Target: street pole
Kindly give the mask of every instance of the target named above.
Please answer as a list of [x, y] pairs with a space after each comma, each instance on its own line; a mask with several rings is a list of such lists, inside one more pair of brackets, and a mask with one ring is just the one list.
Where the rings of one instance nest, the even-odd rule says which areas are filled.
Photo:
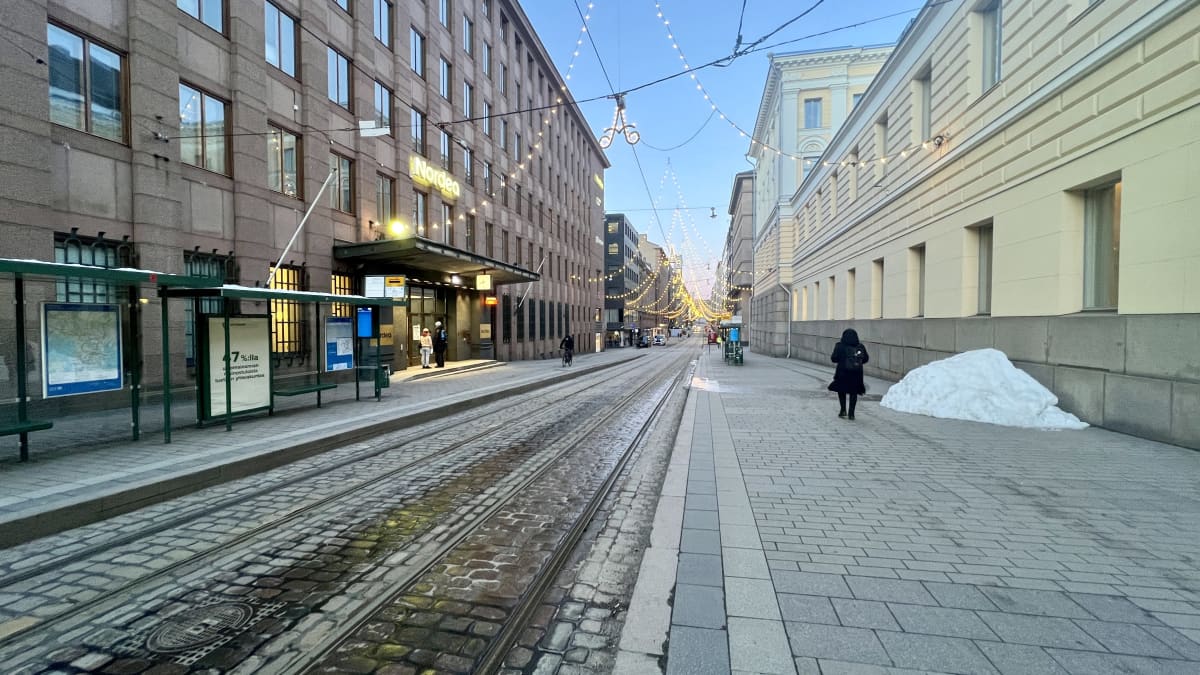
[[270, 288], [274, 277], [279, 267], [286, 258], [287, 255], [321, 197], [326, 188], [335, 175], [334, 169], [331, 169], [328, 175], [304, 216], [294, 232], [290, 240], [272, 269], [265, 285]]

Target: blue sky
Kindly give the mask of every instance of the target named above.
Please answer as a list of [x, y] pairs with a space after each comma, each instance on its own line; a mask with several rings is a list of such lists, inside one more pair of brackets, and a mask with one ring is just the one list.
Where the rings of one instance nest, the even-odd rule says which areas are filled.
[[[625, 96], [627, 122], [634, 123], [642, 139], [632, 148], [619, 134], [606, 152], [612, 165], [606, 174], [606, 211], [626, 213], [636, 228], [656, 243], [672, 245], [685, 259], [684, 280], [693, 292], [705, 297], [728, 231], [728, 208], [734, 174], [753, 167], [745, 158], [750, 143], [730, 123], [752, 133], [767, 72], [767, 54], [837, 47], [893, 43], [924, 2], [918, 0], [686, 0], [526, 0], [521, 4], [560, 73], [569, 76], [568, 85], [577, 102], [630, 89], [684, 71], [681, 53], [697, 77], [682, 76], [632, 92]], [[615, 107], [612, 98], [579, 104], [598, 139], [611, 124]], [[734, 53], [740, 26], [743, 47], [779, 29], [758, 46], [770, 48], [740, 56], [724, 67], [698, 67]], [[805, 36], [900, 12], [898, 16], [812, 38]], [[584, 24], [576, 7], [591, 18], [586, 22], [596, 50], [579, 28]], [[716, 114], [697, 88], [697, 80], [721, 112]], [[816, 4], [814, 10], [785, 27], [779, 28]], [[670, 27], [658, 16], [660, 8]]]

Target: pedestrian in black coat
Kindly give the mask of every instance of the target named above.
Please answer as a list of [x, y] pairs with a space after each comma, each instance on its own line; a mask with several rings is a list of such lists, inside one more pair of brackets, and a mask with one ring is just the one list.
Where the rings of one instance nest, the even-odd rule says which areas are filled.
[[436, 321], [433, 337], [433, 350], [435, 355], [437, 368], [443, 368], [445, 365], [445, 357], [448, 346], [448, 335], [441, 322]]
[[[840, 406], [839, 416], [854, 420], [857, 397], [866, 392], [862, 365], [870, 361], [866, 348], [860, 343], [856, 330], [846, 328], [841, 339], [835, 346], [830, 359], [836, 366], [834, 378], [828, 389], [837, 393]], [[849, 399], [849, 407], [847, 411], [847, 395]]]

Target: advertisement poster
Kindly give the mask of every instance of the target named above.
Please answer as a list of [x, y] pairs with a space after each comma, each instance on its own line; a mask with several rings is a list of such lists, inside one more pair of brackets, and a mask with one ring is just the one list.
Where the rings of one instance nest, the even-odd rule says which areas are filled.
[[119, 305], [105, 304], [43, 303], [42, 329], [43, 397], [51, 397], [117, 390], [123, 387], [121, 324]]
[[353, 323], [350, 317], [327, 317], [325, 327], [325, 368], [327, 372], [352, 369], [354, 365], [353, 350]]
[[[235, 413], [270, 407], [271, 401], [270, 340], [270, 329], [268, 317], [229, 317], [231, 394], [231, 412]], [[225, 348], [225, 337], [222, 317], [207, 317], [209, 404], [210, 416], [220, 416], [226, 413]]]

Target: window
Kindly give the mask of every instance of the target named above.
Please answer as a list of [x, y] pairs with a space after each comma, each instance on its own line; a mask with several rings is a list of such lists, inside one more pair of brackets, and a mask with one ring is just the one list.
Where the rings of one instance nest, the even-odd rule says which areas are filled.
[[377, 174], [376, 187], [376, 217], [383, 227], [389, 228], [396, 215], [394, 206], [395, 180], [382, 174]]
[[295, 77], [296, 73], [296, 24], [293, 18], [281, 11], [270, 2], [265, 2], [265, 49], [267, 62], [290, 76]]
[[980, 36], [982, 73], [982, 88], [980, 93], [985, 92], [997, 83], [1001, 78], [1001, 45], [1002, 41], [1001, 18], [1001, 7], [1000, 0], [993, 0], [977, 12], [981, 27]]
[[482, 115], [481, 113], [484, 134], [488, 136], [492, 136], [492, 127], [491, 106], [490, 102], [484, 101], [482, 105]]
[[443, 202], [441, 206], [442, 217], [441, 218], [441, 241], [448, 245], [453, 246], [455, 242], [454, 235], [454, 217], [453, 206]]
[[350, 89], [349, 61], [342, 54], [331, 47], [327, 47], [328, 79], [328, 99], [349, 111], [351, 104]]
[[463, 86], [463, 104], [462, 106], [464, 117], [470, 119], [473, 115], [473, 87], [471, 84], [464, 81]]
[[335, 4], [337, 4], [343, 11], [350, 12], [350, 0], [334, 0]]
[[439, 0], [438, 13], [439, 22], [448, 29], [450, 28], [451, 6], [451, 0]]
[[227, 165], [226, 132], [225, 122], [227, 107], [226, 103], [202, 91], [180, 83], [179, 88], [180, 134], [180, 160], [185, 163], [219, 173], [225, 174]]
[[610, 243], [607, 248], [607, 255], [614, 256], [619, 255], [619, 243]]
[[469, 55], [473, 55], [473, 41], [474, 37], [473, 28], [473, 23], [465, 16], [463, 16], [463, 29], [462, 33], [463, 47], [464, 51]]
[[467, 251], [475, 252], [476, 248], [476, 223], [475, 216], [470, 214], [465, 214], [465, 246]]
[[473, 166], [473, 153], [471, 149], [464, 146], [462, 149], [462, 153], [463, 173], [465, 182], [470, 186], [474, 186], [473, 175], [474, 177]]
[[392, 91], [376, 80], [374, 83], [374, 107], [375, 121], [377, 126], [388, 130], [390, 136], [392, 132], [391, 120], [392, 102]]
[[501, 61], [500, 68], [499, 89], [502, 95], [507, 96], [507, 65]]
[[482, 66], [483, 72], [488, 78], [492, 78], [492, 52], [491, 45], [485, 41], [482, 44]]
[[522, 265], [523, 239], [517, 235], [515, 245], [515, 258], [513, 261], [514, 264], [519, 266]]
[[300, 166], [299, 155], [300, 148], [297, 136], [278, 128], [269, 127], [268, 144], [268, 188], [295, 198], [300, 198], [300, 187], [298, 168]]
[[[336, 295], [350, 295], [354, 294], [353, 285], [353, 277], [347, 274], [335, 273], [331, 273], [331, 294]], [[352, 317], [353, 313], [352, 306], [347, 303], [333, 303], [331, 307], [330, 314], [336, 317]]]
[[353, 213], [353, 163], [350, 159], [331, 153], [329, 157], [329, 165], [334, 177], [330, 186], [330, 204], [331, 208], [347, 213]]
[[439, 73], [440, 77], [439, 84], [439, 94], [449, 102], [452, 97], [452, 65], [443, 57], [439, 57]]
[[822, 124], [822, 100], [819, 98], [804, 99], [804, 128], [810, 129], [815, 128], [821, 128]]
[[47, 39], [49, 51], [49, 89], [51, 122], [83, 131], [117, 142], [125, 142], [124, 60], [121, 55], [56, 25], [47, 24]]
[[483, 164], [483, 184], [486, 196], [494, 196], [492, 164], [485, 161]]
[[426, 236], [428, 225], [428, 195], [420, 191], [414, 190], [413, 225], [418, 235], [423, 237]]
[[871, 294], [871, 318], [883, 318], [883, 314], [884, 270], [884, 259], [880, 258], [872, 261]]
[[410, 28], [410, 66], [413, 71], [418, 74], [421, 78], [425, 79], [425, 39], [423, 35], [414, 28]]
[[[299, 302], [286, 300], [271, 300], [271, 327], [272, 351], [274, 355], [297, 356], [305, 353], [305, 337], [306, 329], [303, 317], [303, 310]], [[303, 269], [294, 266], [280, 265], [271, 280], [270, 288], [286, 290], [304, 290]]]
[[919, 317], [925, 317], [926, 275], [926, 249], [925, 244], [909, 248], [908, 298], [908, 312], [910, 316]]
[[858, 105], [864, 94], [862, 93], [852, 94], [852, 99], [851, 110], [856, 109]]
[[877, 182], [882, 180], [886, 175], [886, 156], [888, 136], [888, 117], [885, 115], [875, 122], [874, 129], [875, 160], [874, 164], [875, 178]]
[[[55, 262], [109, 268], [129, 267], [132, 263], [133, 252], [130, 244], [109, 239], [85, 237], [77, 235], [77, 228], [72, 228], [69, 234], [55, 233]], [[110, 283], [84, 278], [64, 278], [56, 281], [56, 300], [63, 302], [88, 303], [102, 303], [117, 302], [125, 295], [122, 289]]]
[[518, 305], [516, 309], [515, 317], [516, 329], [517, 333], [516, 338], [519, 342], [523, 342], [525, 339], [525, 309], [527, 305], [518, 300]]
[[546, 301], [542, 298], [539, 302], [539, 309], [538, 313], [539, 317], [539, 338], [545, 341], [547, 332], [546, 310]]
[[512, 297], [509, 293], [502, 296], [502, 344], [510, 344], [512, 335], [512, 320], [513, 314]]
[[485, 223], [485, 255], [490, 258], [494, 257], [494, 223]]
[[[221, 255], [215, 252], [209, 253], [195, 250], [184, 252], [184, 270], [187, 275], [223, 279], [224, 283], [237, 284], [238, 274], [236, 259], [233, 254]], [[189, 302], [184, 304], [185, 326], [185, 335], [184, 344], [186, 365], [190, 368], [195, 367], [195, 317], [193, 304]], [[221, 315], [223, 310], [223, 298], [202, 298], [199, 303], [200, 315]]]
[[448, 170], [452, 170], [452, 153], [451, 146], [452, 144], [451, 137], [444, 129], [438, 128], [440, 158], [443, 166]]
[[1084, 190], [1084, 300], [1083, 305], [1085, 309], [1116, 309], [1118, 305], [1118, 284], [1120, 237], [1121, 182]]
[[849, 319], [855, 319], [855, 315], [856, 269], [850, 269], [847, 274], [845, 312], [844, 318]]
[[990, 315], [991, 310], [993, 255], [993, 227], [991, 222], [974, 229], [978, 253], [977, 261], [978, 269], [977, 277], [978, 281], [977, 306], [976, 313], [982, 315]]
[[528, 336], [530, 341], [537, 340], [536, 325], [536, 313], [537, 301], [532, 299], [531, 298], [527, 304], [529, 312], [528, 313]]
[[482, 15], [490, 19], [492, 12], [491, 13], [492, 5], [491, 0], [481, 0], [481, 11]]
[[393, 6], [391, 0], [373, 0], [374, 28], [374, 35], [378, 40], [390, 49], [392, 45], [391, 42], [391, 31], [393, 10]]
[[412, 107], [411, 114], [410, 127], [414, 150], [418, 153], [424, 156], [426, 155], [425, 125], [425, 117], [423, 113]]
[[522, 143], [521, 135], [518, 131], [514, 133], [513, 151], [513, 160], [519, 163], [522, 161], [521, 141]]
[[926, 65], [920, 74], [912, 81], [913, 134], [911, 138], [913, 145], [923, 143], [932, 137], [931, 126], [931, 105], [932, 101], [931, 84], [931, 65]]
[[217, 32], [223, 33], [223, 25], [224, 13], [223, 0], [177, 0], [177, 7], [181, 10], [204, 23]]
[[509, 231], [502, 231], [502, 256], [501, 260], [506, 261], [511, 261], [510, 255]]
[[499, 145], [502, 150], [507, 150], [508, 146], [507, 140], [508, 136], [508, 123], [507, 119], [500, 119], [500, 134]]

